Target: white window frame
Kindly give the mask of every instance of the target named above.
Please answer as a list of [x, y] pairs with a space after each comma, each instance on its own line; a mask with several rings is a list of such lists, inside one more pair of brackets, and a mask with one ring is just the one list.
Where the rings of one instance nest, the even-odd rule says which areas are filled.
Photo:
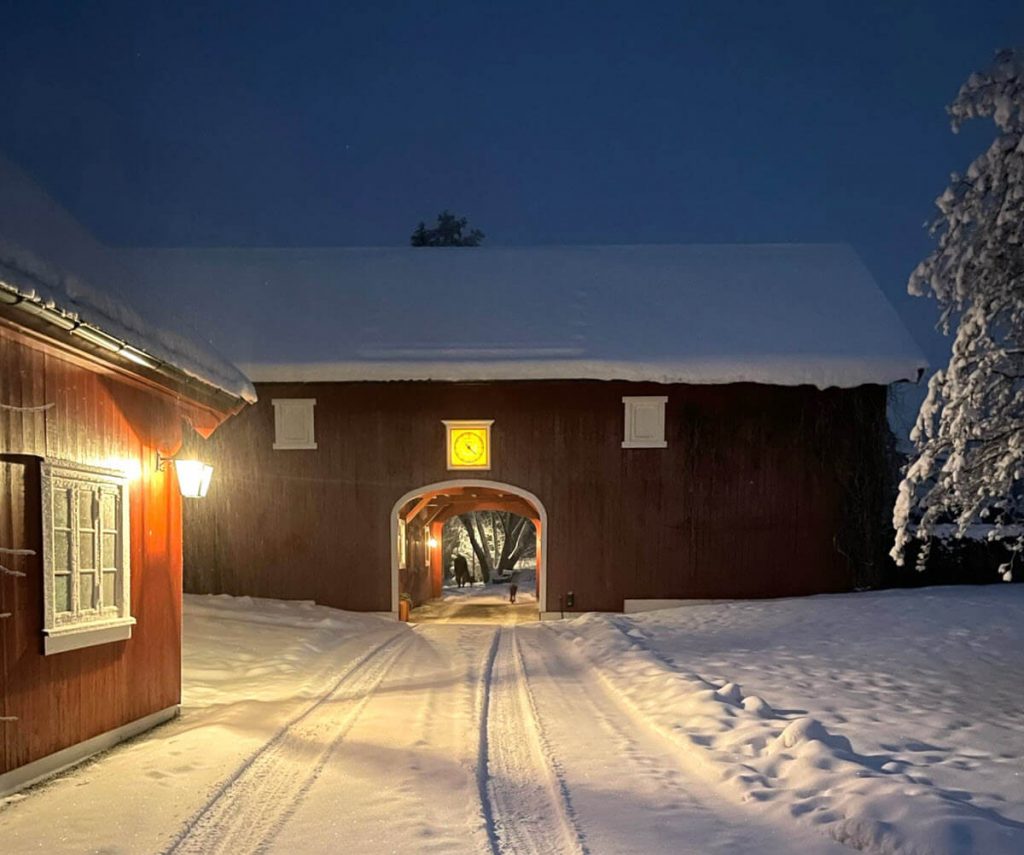
[[[128, 478], [124, 472], [65, 461], [47, 460], [41, 464], [43, 551], [44, 655], [130, 639], [135, 621], [130, 613], [130, 523]], [[94, 592], [94, 603], [85, 607], [81, 602], [81, 536], [83, 532], [93, 532], [92, 568]], [[56, 612], [56, 575], [67, 575], [69, 579], [69, 611]], [[69, 562], [65, 569], [56, 566], [56, 534], [58, 530], [67, 533]], [[115, 534], [115, 568], [105, 568], [103, 564], [103, 535]], [[69, 502], [67, 526], [55, 526], [55, 499], [62, 496]], [[103, 601], [104, 572], [116, 572], [114, 583], [115, 602], [109, 605]], [[105, 528], [102, 508], [103, 496], [113, 497], [115, 528]], [[81, 502], [89, 501], [92, 528], [83, 527], [80, 517]]]
[[[623, 448], [633, 449], [644, 448], [666, 448], [665, 431], [665, 408], [668, 400], [667, 396], [628, 396], [621, 398], [624, 405], [624, 437], [621, 444]], [[654, 432], [646, 435], [640, 435], [637, 426], [638, 422], [637, 417], [642, 411], [653, 412], [657, 422]]]
[[[317, 400], [312, 398], [297, 399], [272, 399], [275, 418], [275, 440], [273, 444], [273, 450], [316, 450], [315, 432], [314, 409]], [[301, 439], [295, 440], [284, 439], [282, 435], [285, 419], [290, 412], [299, 414], [305, 418], [305, 434]]]

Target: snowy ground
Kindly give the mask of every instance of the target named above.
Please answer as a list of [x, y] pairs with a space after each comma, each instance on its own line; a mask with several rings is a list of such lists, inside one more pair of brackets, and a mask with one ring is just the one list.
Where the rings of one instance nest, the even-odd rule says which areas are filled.
[[7, 803], [0, 812], [2, 852], [74, 853], [557, 852], [825, 853], [847, 851], [836, 839], [874, 851], [1012, 853], [1024, 851], [1022, 767], [1024, 712], [1020, 689], [1024, 660], [1024, 589], [1006, 585], [995, 589], [945, 589], [691, 607], [641, 616], [588, 616], [569, 622], [515, 626], [405, 625], [302, 603], [187, 597], [183, 718]]
[[[475, 582], [460, 588], [452, 581], [446, 583], [442, 589], [442, 600], [449, 602], [469, 601], [480, 604], [492, 604], [509, 602], [509, 583], [487, 584], [483, 582]], [[517, 603], [537, 603], [535, 572], [531, 570], [522, 572], [517, 592]]]
[[695, 606], [632, 617], [587, 616], [557, 629], [601, 667], [602, 678], [639, 714], [669, 736], [700, 766], [706, 779], [722, 785], [741, 800], [759, 803], [768, 815], [794, 817], [856, 847], [874, 851], [1024, 853], [1024, 586], [939, 588]]

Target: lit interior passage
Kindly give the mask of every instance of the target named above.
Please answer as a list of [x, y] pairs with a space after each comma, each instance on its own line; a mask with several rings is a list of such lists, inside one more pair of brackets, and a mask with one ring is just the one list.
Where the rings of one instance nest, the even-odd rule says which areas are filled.
[[401, 615], [409, 608], [409, 619], [414, 622], [489, 623], [520, 623], [539, 619], [538, 593], [542, 582], [541, 540], [542, 514], [527, 498], [500, 487], [472, 486], [447, 486], [415, 497], [398, 509], [398, 580]]

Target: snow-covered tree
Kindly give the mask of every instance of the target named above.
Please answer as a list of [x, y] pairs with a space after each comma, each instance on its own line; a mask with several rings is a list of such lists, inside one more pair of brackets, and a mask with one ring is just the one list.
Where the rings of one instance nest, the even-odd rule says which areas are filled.
[[917, 451], [905, 474], [894, 511], [896, 538], [892, 556], [901, 564], [906, 546], [913, 538], [923, 542], [922, 557], [940, 522], [955, 536], [962, 536], [973, 523], [991, 523], [993, 536], [1020, 548], [1024, 544], [1019, 527], [1024, 507], [1024, 215], [1024, 51], [1002, 50], [989, 70], [971, 75], [949, 108], [954, 132], [969, 118], [992, 118], [999, 132], [989, 148], [971, 164], [964, 175], [954, 174], [946, 191], [936, 200], [939, 213], [932, 227], [939, 246], [912, 272], [909, 293], [934, 297], [940, 306], [940, 329], [955, 333], [949, 367], [933, 375], [912, 436]]
[[507, 511], [472, 511], [451, 518], [445, 525], [442, 538], [444, 566], [449, 568], [455, 554], [460, 553], [467, 557], [475, 556], [481, 579], [486, 582], [492, 581], [495, 577], [512, 571], [520, 561], [536, 557], [536, 533], [533, 523], [528, 519]]
[[481, 230], [474, 228], [468, 230], [468, 221], [466, 217], [459, 218], [448, 210], [444, 210], [438, 215], [436, 225], [429, 229], [422, 220], [410, 237], [410, 245], [416, 247], [475, 247], [480, 245], [486, 235]]

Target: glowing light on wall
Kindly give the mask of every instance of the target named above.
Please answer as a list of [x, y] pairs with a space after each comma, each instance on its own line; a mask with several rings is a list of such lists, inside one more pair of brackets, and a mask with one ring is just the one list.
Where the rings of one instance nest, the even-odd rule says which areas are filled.
[[192, 498], [201, 498], [206, 496], [212, 477], [213, 467], [198, 460], [175, 460], [175, 467], [180, 491], [182, 496]]
[[213, 467], [201, 461], [192, 459], [178, 459], [166, 458], [160, 455], [158, 468], [164, 469], [168, 463], [173, 461], [180, 491], [182, 496], [188, 498], [200, 498], [205, 497], [209, 488], [213, 472]]

